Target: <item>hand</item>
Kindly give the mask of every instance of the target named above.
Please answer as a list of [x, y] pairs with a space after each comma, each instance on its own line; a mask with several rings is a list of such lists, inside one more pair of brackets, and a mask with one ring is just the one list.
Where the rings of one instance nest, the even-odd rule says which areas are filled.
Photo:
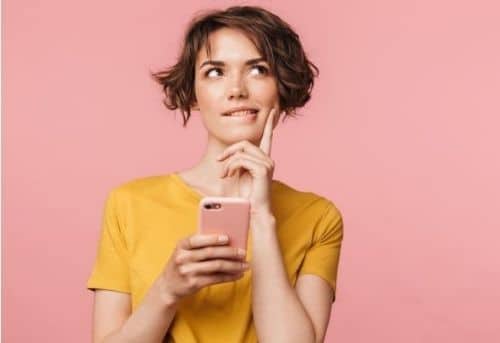
[[217, 158], [218, 161], [227, 161], [221, 174], [222, 178], [233, 175], [238, 172], [243, 171], [240, 175], [239, 182], [240, 195], [250, 200], [252, 214], [271, 214], [271, 184], [275, 165], [270, 156], [274, 118], [277, 110], [273, 108], [270, 112], [267, 119], [259, 147], [246, 140], [234, 144], [226, 148]]
[[242, 278], [244, 271], [248, 270], [248, 265], [245, 261], [246, 252], [237, 248], [226, 246], [228, 243], [228, 239], [222, 242], [217, 239], [221, 236], [214, 234], [196, 234], [179, 241], [165, 268], [159, 278], [161, 297], [169, 303], [176, 303], [184, 297], [194, 293], [200, 289], [209, 285], [214, 284], [233, 281]]

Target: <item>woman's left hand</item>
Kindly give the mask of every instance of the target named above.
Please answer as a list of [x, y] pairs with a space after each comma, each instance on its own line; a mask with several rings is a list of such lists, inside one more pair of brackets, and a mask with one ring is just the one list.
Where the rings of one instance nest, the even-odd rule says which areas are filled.
[[228, 147], [218, 156], [217, 160], [221, 162], [226, 160], [226, 164], [223, 169], [221, 177], [231, 176], [243, 169], [243, 173], [240, 173], [239, 184], [240, 195], [250, 200], [252, 216], [261, 215], [272, 215], [271, 204], [271, 187], [273, 174], [275, 165], [270, 156], [274, 118], [277, 111], [273, 108], [270, 112], [267, 119], [259, 147], [246, 140], [234, 144]]

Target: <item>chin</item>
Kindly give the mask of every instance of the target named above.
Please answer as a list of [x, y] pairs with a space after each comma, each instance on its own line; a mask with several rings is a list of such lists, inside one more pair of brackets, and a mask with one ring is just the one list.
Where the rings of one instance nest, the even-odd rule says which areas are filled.
[[230, 132], [225, 132], [222, 134], [216, 136], [218, 140], [222, 142], [226, 145], [234, 144], [240, 141], [247, 140], [257, 145], [260, 138], [260, 132], [256, 130], [233, 130]]

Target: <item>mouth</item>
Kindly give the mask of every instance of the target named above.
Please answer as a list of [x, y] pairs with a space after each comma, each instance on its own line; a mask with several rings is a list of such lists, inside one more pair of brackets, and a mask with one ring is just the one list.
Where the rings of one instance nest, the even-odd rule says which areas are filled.
[[259, 111], [256, 109], [245, 109], [241, 110], [230, 112], [223, 113], [222, 116], [229, 117], [243, 117], [252, 116], [252, 117], [256, 116]]

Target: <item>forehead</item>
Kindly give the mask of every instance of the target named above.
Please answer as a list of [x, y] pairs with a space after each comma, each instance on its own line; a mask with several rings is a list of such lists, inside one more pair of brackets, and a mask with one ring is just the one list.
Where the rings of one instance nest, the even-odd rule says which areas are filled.
[[208, 38], [211, 56], [208, 56], [206, 46], [200, 49], [197, 56], [197, 65], [208, 59], [225, 61], [229, 63], [233, 62], [244, 61], [255, 58], [261, 57], [261, 55], [252, 41], [243, 31], [231, 28], [221, 28], [209, 34]]

